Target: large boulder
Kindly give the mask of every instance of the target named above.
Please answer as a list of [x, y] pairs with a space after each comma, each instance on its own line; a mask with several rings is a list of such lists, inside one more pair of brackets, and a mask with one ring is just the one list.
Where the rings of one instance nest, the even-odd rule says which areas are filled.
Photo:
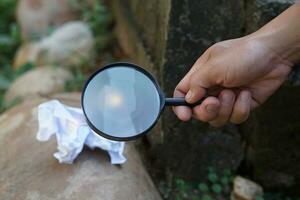
[[[56, 150], [56, 143], [54, 139], [46, 143], [41, 143], [36, 140], [36, 133], [38, 129], [37, 118], [37, 104], [50, 99], [38, 98], [31, 101], [27, 101], [20, 105], [1, 115], [0, 120], [0, 168], [1, 172], [0, 177], [0, 199], [10, 200], [17, 199], [25, 199], [29, 200], [42, 199], [80, 200], [84, 199], [119, 200], [157, 200], [161, 199], [142, 163], [134, 147], [130, 144], [126, 145], [125, 155], [127, 158], [127, 162], [120, 166], [110, 164], [108, 155], [105, 151], [97, 150], [92, 151], [85, 149], [73, 165], [61, 164], [51, 156]], [[57, 96], [63, 103], [74, 106], [79, 106], [80, 102], [80, 94], [74, 94], [70, 93]]]
[[[285, 86], [260, 109], [256, 111], [245, 125], [236, 127], [231, 125], [221, 129], [212, 129], [206, 124], [195, 121], [181, 123], [174, 115], [171, 109], [165, 109], [160, 121], [154, 132], [148, 135], [149, 148], [145, 149], [146, 155], [152, 159], [150, 165], [158, 166], [153, 173], [159, 175], [166, 174], [170, 177], [178, 176], [193, 179], [204, 179], [207, 166], [214, 166], [220, 169], [224, 168], [239, 169], [246, 172], [249, 176], [253, 175], [254, 180], [268, 188], [283, 190], [292, 186], [299, 192], [300, 184], [300, 175], [299, 171], [300, 161], [299, 106], [300, 93], [299, 89], [300, 77], [300, 70], [295, 68], [290, 78], [290, 82]], [[213, 0], [209, 1], [201, 0], [187, 0], [183, 1], [157, 0], [144, 2], [136, 0], [115, 0], [112, 5], [116, 18], [116, 34], [125, 52], [129, 55], [130, 59], [151, 71], [158, 78], [163, 90], [170, 97], [176, 85], [187, 72], [196, 60], [208, 47], [219, 41], [243, 36], [258, 29], [291, 5], [295, 0], [249, 0], [245, 1], [233, 0]], [[246, 149], [244, 149], [243, 142], [245, 142]]]
[[[299, 123], [300, 119], [300, 106], [299, 102], [300, 98], [300, 86], [299, 88], [300, 74], [299, 67], [295, 67], [288, 80], [283, 87], [272, 96], [262, 107], [257, 109], [252, 115], [250, 119], [241, 127], [241, 131], [247, 141], [247, 146], [245, 164], [248, 172], [252, 174], [254, 179], [268, 189], [280, 191], [288, 191], [293, 190], [300, 195], [299, 186], [300, 188], [300, 136], [298, 133], [300, 129]], [[246, 32], [250, 33], [258, 29], [282, 12], [292, 4], [295, 0], [252, 0], [247, 3], [247, 12], [248, 18]]]
[[60, 92], [64, 91], [64, 87], [67, 81], [71, 80], [72, 76], [71, 72], [70, 72], [65, 69], [58, 67], [50, 66], [46, 66], [31, 70], [22, 75], [13, 82], [9, 88], [5, 95], [5, 101], [11, 101], [15, 99], [20, 99], [31, 98], [35, 96], [42, 95], [49, 95]]
[[37, 45], [38, 44], [33, 42], [31, 43], [26, 43], [21, 46], [17, 51], [13, 62], [13, 68], [16, 69], [20, 68], [24, 65], [29, 63], [34, 64], [36, 63], [38, 54], [39, 54], [39, 46]]
[[[116, 19], [116, 34], [124, 50], [134, 62], [143, 66], [153, 73], [158, 79], [166, 95], [172, 96], [176, 85], [189, 69], [202, 52], [210, 45], [223, 39], [241, 36], [244, 22], [243, 1], [236, 0], [226, 1], [213, 0], [209, 1], [201, 0], [172, 1], [168, 0], [141, 1], [137, 0], [114, 0], [113, 8]], [[198, 182], [205, 181], [208, 166], [212, 166], [221, 171], [225, 168], [236, 170], [243, 159], [244, 145], [237, 126], [230, 125], [220, 129], [214, 129], [205, 124], [198, 121], [180, 122], [170, 108], [166, 108], [159, 121], [151, 133], [147, 136], [149, 148], [145, 149], [149, 166], [155, 176], [161, 179], [165, 174], [169, 177], [179, 177], [188, 178]]]
[[18, 50], [14, 63], [14, 68], [20, 67], [24, 64], [30, 62], [36, 65], [57, 65], [74, 68], [80, 66], [89, 62], [94, 58], [93, 54], [94, 46], [94, 38], [91, 31], [89, 26], [82, 22], [77, 21], [75, 22], [69, 22], [65, 24], [59, 28], [49, 36], [37, 42], [29, 43], [26, 44]]
[[79, 13], [72, 4], [72, 1], [68, 0], [19, 0], [18, 4], [17, 13], [17, 19], [20, 26], [23, 39], [26, 40], [37, 39], [49, 34], [50, 31], [68, 21], [78, 19], [79, 17]]

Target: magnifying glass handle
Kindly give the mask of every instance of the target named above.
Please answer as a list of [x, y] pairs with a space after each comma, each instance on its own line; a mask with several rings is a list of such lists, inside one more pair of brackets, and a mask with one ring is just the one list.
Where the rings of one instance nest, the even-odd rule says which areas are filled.
[[205, 98], [205, 97], [192, 104], [191, 104], [187, 102], [186, 102], [184, 97], [178, 97], [174, 98], [165, 98], [165, 105], [168, 106], [185, 106], [194, 107], [201, 104]]

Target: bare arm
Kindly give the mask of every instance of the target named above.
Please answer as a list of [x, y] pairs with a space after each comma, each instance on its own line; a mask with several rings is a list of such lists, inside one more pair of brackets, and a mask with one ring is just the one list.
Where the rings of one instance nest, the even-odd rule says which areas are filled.
[[300, 6], [299, 2], [292, 6], [276, 18], [263, 27], [259, 30], [250, 36], [252, 39], [256, 39], [260, 41], [271, 48], [275, 51], [285, 59], [289, 60], [294, 63], [300, 61]]
[[276, 18], [254, 33], [241, 38], [221, 42], [216, 44], [211, 47], [200, 57], [187, 74], [180, 82], [177, 86], [174, 92], [174, 96], [179, 97], [185, 97], [187, 102], [194, 103], [206, 95], [212, 94], [212, 89], [214, 94], [204, 100], [202, 104], [192, 109], [181, 106], [174, 108], [175, 114], [182, 120], [187, 121], [193, 116], [197, 119], [207, 122], [214, 126], [221, 126], [230, 121], [237, 124], [244, 122], [248, 118], [250, 111], [263, 103], [278, 89], [285, 80], [296, 62], [300, 61], [300, 4], [296, 3]]

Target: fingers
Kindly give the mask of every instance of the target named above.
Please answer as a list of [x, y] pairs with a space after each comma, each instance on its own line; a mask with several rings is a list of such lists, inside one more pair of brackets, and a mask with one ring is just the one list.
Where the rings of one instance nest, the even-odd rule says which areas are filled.
[[[177, 106], [172, 108], [174, 112], [180, 120], [184, 121], [188, 121], [192, 116], [192, 112], [191, 108], [184, 106]], [[184, 97], [185, 95], [184, 93], [178, 90], [175, 90], [174, 93], [174, 97]]]
[[249, 91], [245, 90], [244, 90], [239, 93], [239, 94], [234, 105], [232, 114], [230, 120], [232, 123], [239, 124], [247, 120], [248, 117], [250, 113], [251, 103], [251, 94]]
[[194, 103], [201, 99], [205, 96], [207, 87], [208, 88], [212, 88], [215, 85], [210, 77], [214, 75], [213, 74], [209, 72], [207, 67], [199, 69], [190, 76], [189, 90], [186, 96], [186, 101], [190, 103]]
[[235, 124], [239, 124], [247, 120], [250, 113], [251, 105], [251, 93], [246, 90], [241, 91], [235, 100], [235, 94], [232, 90], [226, 89], [220, 93], [219, 97], [209, 97], [204, 100], [202, 104], [193, 108], [193, 116], [197, 119], [204, 122], [209, 122], [211, 126], [219, 127], [223, 126], [230, 121]]
[[[176, 88], [174, 92], [174, 97], [185, 97], [188, 91], [189, 91], [190, 83], [189, 85], [190, 81], [191, 75], [203, 64], [208, 60], [209, 56], [209, 51], [206, 51], [196, 62], [193, 66], [185, 76], [179, 83]], [[173, 110], [174, 112], [180, 120], [184, 121], [188, 121], [192, 116], [192, 109], [188, 107], [182, 106], [176, 106], [178, 107], [173, 107]]]
[[178, 84], [175, 90], [178, 90], [184, 93], [185, 94], [187, 93], [190, 87], [190, 79], [191, 75], [195, 72], [202, 66], [206, 63], [209, 58], [210, 54], [210, 52], [208, 49], [204, 54], [200, 56], [200, 57], [196, 62], [191, 68], [189, 71], [184, 77]]
[[207, 97], [201, 104], [193, 108], [193, 113], [195, 118], [204, 122], [208, 122], [216, 118], [218, 115], [220, 107], [220, 102], [218, 98], [214, 97]]
[[222, 91], [219, 96], [220, 103], [221, 103], [219, 112], [217, 116], [214, 120], [210, 121], [210, 124], [215, 127], [220, 127], [224, 125], [229, 121], [233, 108], [235, 101], [235, 95], [233, 91], [226, 89]]

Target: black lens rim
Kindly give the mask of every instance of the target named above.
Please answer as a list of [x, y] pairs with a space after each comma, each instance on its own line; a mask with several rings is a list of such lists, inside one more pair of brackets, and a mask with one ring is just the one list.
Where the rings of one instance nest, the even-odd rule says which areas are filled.
[[[135, 64], [127, 62], [116, 62], [107, 65], [99, 69], [92, 74], [86, 81], [83, 88], [81, 98], [81, 106], [87, 123], [90, 128], [97, 134], [107, 139], [113, 140], [116, 141], [127, 141], [134, 140], [143, 136], [149, 132], [155, 125], [158, 121], [165, 105], [165, 96], [162, 91], [157, 81], [152, 74], [147, 71], [143, 68]], [[134, 136], [128, 137], [118, 137], [112, 136], [107, 133], [101, 131], [94, 126], [88, 118], [85, 111], [84, 104], [84, 97], [86, 89], [92, 79], [98, 74], [102, 71], [107, 70], [105, 69], [116, 67], [121, 67], [119, 66], [133, 68], [143, 73], [144, 74], [152, 81], [156, 88], [160, 98], [160, 111], [156, 119], [149, 128], [148, 127], [145, 131], [141, 132]]]

